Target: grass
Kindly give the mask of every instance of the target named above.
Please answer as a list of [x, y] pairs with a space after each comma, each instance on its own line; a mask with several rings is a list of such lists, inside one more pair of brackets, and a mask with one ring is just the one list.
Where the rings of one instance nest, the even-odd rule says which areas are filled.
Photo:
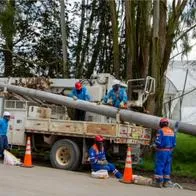
[[[188, 135], [182, 134], [183, 133], [178, 133], [177, 136], [177, 145], [175, 149], [173, 157], [172, 174], [177, 176], [190, 177], [196, 179], [196, 137]], [[144, 159], [143, 164], [139, 166], [143, 169], [147, 171], [153, 171], [154, 169], [154, 156], [153, 156], [149, 154], [144, 157]]]

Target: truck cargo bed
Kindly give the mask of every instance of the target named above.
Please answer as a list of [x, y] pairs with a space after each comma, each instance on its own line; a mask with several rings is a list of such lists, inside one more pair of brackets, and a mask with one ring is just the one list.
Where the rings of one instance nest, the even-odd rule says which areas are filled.
[[150, 141], [151, 136], [150, 131], [142, 127], [129, 124], [107, 123], [88, 122], [88, 121], [82, 122], [84, 121], [57, 120], [45, 119], [41, 120], [35, 119], [27, 119], [26, 121], [25, 128], [25, 132], [29, 133], [30, 132], [40, 133], [44, 134], [61, 135], [80, 137], [82, 136], [91, 138], [98, 134], [103, 135], [105, 138], [110, 140], [116, 143], [130, 143], [130, 144], [134, 143], [139, 143], [144, 145], [148, 145]]

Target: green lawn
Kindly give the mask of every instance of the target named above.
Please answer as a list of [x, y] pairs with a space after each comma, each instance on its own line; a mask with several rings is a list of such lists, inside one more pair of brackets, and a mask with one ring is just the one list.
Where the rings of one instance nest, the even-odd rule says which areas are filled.
[[[172, 174], [180, 176], [192, 177], [196, 179], [196, 137], [188, 135], [182, 134], [183, 133], [178, 133], [177, 136], [177, 145], [174, 152], [173, 163], [172, 170]], [[153, 171], [154, 167], [154, 155], [148, 155], [144, 157], [144, 160], [142, 165], [140, 165], [144, 170]]]

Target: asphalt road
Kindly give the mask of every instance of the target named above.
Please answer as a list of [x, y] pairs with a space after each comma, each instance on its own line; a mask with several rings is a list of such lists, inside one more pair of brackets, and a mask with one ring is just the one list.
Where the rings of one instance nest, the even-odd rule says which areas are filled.
[[114, 178], [104, 179], [95, 179], [90, 177], [90, 174], [75, 172], [66, 171], [62, 170], [45, 167], [36, 166], [32, 168], [24, 168], [16, 166], [10, 166], [4, 165], [0, 162], [0, 196], [89, 196], [130, 196], [166, 196], [192, 196], [196, 194], [194, 191], [187, 190], [173, 189], [161, 189], [152, 187], [130, 184], [125, 184], [118, 182], [118, 180]]

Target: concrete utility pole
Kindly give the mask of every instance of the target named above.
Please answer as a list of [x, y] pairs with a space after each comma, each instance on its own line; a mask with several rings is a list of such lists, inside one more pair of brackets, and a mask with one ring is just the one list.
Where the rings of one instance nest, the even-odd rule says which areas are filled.
[[[64, 105], [68, 107], [79, 109], [86, 111], [91, 112], [98, 114], [103, 115], [114, 118], [118, 115], [120, 115], [120, 119], [127, 122], [134, 123], [139, 125], [143, 125], [144, 127], [156, 129], [159, 127], [159, 122], [161, 118], [156, 116], [151, 115], [132, 111], [123, 109], [119, 110], [117, 108], [104, 105], [97, 105], [96, 103], [86, 102], [88, 101], [78, 100], [76, 101], [69, 97], [62, 96], [47, 92], [21, 87], [13, 85], [6, 84], [0, 83], [0, 88], [4, 88], [7, 87], [7, 90], [14, 93], [27, 96], [34, 98], [38, 98], [49, 102], [61, 105]], [[196, 125], [186, 123], [182, 122], [179, 122], [179, 128], [181, 132], [186, 133], [192, 135], [196, 135]], [[172, 120], [168, 120], [173, 128], [176, 122], [176, 121]]]
[[65, 15], [65, 4], [64, 0], [60, 0], [61, 10], [61, 18], [60, 16], [61, 22], [61, 33], [62, 43], [63, 59], [63, 78], [69, 77], [68, 76], [67, 61], [67, 37], [66, 30]]

